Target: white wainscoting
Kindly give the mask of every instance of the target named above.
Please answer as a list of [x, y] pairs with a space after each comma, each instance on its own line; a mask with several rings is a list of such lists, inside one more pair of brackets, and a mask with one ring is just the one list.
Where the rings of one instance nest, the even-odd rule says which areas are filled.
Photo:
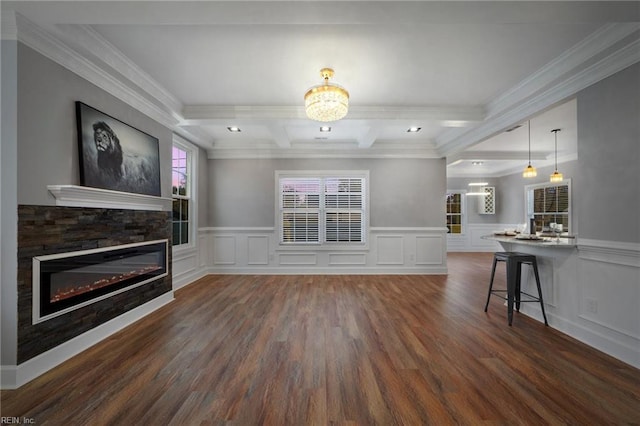
[[202, 246], [203, 240], [199, 240], [200, 244], [196, 247], [185, 248], [178, 250], [173, 250], [172, 255], [172, 287], [174, 291], [200, 278], [206, 274], [205, 270], [206, 264], [201, 257], [201, 252], [197, 249]]
[[452, 252], [490, 252], [499, 251], [501, 248], [500, 244], [494, 241], [483, 240], [481, 236], [492, 234], [494, 231], [508, 229], [515, 229], [516, 225], [512, 224], [493, 223], [491, 224], [467, 224], [463, 234], [447, 234], [447, 251]]
[[[535, 254], [538, 259], [546, 311], [550, 326], [631, 365], [640, 368], [640, 244], [595, 240], [578, 239], [577, 249], [569, 250], [519, 245], [518, 250]], [[522, 307], [521, 312], [541, 321], [542, 317], [538, 303], [529, 303]], [[524, 272], [523, 290], [536, 295], [532, 273]]]
[[267, 227], [229, 228], [216, 228], [199, 228], [199, 242], [200, 252], [197, 258], [201, 260], [206, 259], [205, 265], [199, 265], [203, 273], [260, 274], [442, 274], [447, 272], [446, 257], [446, 228], [427, 227], [413, 228], [371, 228], [365, 245], [345, 248], [335, 247], [284, 247], [279, 245], [276, 229]]

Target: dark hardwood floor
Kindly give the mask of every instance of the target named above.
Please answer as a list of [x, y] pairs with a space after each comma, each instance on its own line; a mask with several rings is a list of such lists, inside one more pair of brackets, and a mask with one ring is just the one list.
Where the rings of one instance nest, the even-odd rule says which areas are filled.
[[[37, 425], [202, 425], [224, 424], [313, 425], [336, 424], [365, 425], [480, 424], [566, 424], [581, 425], [640, 424], [640, 371], [574, 340], [523, 315], [515, 314], [513, 328], [506, 325], [506, 308], [501, 300], [493, 297], [488, 313], [483, 312], [490, 270], [491, 254], [449, 254], [449, 276], [209, 276], [175, 293], [177, 300], [20, 388], [1, 392], [2, 416], [31, 417]], [[504, 283], [504, 273], [498, 273], [496, 285]]]

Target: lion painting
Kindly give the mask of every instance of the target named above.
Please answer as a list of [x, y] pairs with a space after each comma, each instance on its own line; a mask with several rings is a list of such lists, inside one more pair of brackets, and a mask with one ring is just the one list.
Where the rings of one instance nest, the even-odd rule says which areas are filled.
[[157, 196], [161, 196], [160, 175], [159, 146], [158, 139], [99, 111], [77, 100], [76, 108], [80, 154], [80, 181], [82, 185], [116, 191], [134, 193]]
[[117, 181], [121, 180], [123, 173], [123, 154], [120, 142], [117, 136], [110, 126], [102, 121], [93, 123], [93, 129], [94, 133], [93, 137], [97, 152], [97, 162], [99, 170], [106, 175], [105, 177], [110, 180]]

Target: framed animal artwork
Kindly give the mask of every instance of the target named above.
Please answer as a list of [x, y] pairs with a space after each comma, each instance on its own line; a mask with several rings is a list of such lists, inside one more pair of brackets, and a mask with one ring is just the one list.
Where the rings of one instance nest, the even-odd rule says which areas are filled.
[[159, 144], [158, 139], [77, 100], [76, 107], [77, 130], [79, 149], [80, 185], [111, 190], [157, 196], [161, 196], [160, 177]]

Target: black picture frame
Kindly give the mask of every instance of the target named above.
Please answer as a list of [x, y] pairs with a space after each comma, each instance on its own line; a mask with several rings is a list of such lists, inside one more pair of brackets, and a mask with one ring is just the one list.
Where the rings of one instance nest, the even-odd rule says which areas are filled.
[[80, 185], [85, 186], [155, 196], [161, 196], [160, 174], [159, 143], [158, 139], [92, 107], [76, 100], [76, 116], [79, 153]]

